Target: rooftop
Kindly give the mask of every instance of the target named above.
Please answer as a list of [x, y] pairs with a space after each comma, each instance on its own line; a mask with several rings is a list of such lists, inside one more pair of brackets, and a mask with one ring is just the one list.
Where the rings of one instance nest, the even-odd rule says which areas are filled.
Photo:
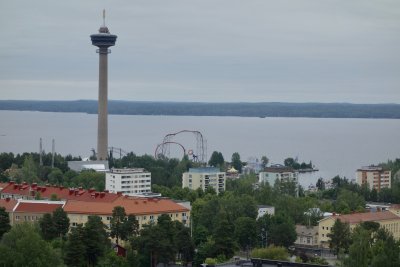
[[38, 185], [34, 183], [30, 185], [26, 183], [18, 184], [13, 183], [15, 182], [11, 182], [2, 190], [1, 194], [15, 195], [19, 195], [33, 197], [37, 194], [40, 194], [40, 197], [46, 199], [51, 199], [52, 195], [56, 195], [58, 199], [65, 200], [91, 201], [102, 202], [113, 202], [122, 195], [111, 193], [107, 191], [103, 192], [99, 192], [93, 189], [86, 190], [81, 187], [79, 188], [68, 188], [61, 186], [50, 185], [42, 186]]
[[186, 212], [190, 210], [180, 205], [169, 199], [151, 198], [140, 198], [130, 197], [124, 196], [111, 203], [86, 202], [74, 201], [68, 201], [64, 207], [64, 209], [67, 213], [78, 214], [106, 215], [111, 215], [113, 210], [115, 206], [121, 206], [125, 208], [126, 214], [138, 215], [153, 214], [167, 213], [178, 212]]
[[59, 201], [45, 201], [31, 200], [33, 201], [25, 200], [19, 200], [13, 211], [15, 212], [19, 212], [40, 213], [51, 213], [58, 208], [62, 208], [65, 204], [65, 202]]
[[330, 218], [337, 219], [338, 219], [342, 221], [342, 222], [346, 222], [350, 224], [354, 224], [369, 221], [373, 221], [394, 220], [400, 220], [400, 217], [389, 211], [383, 211], [381, 212], [374, 212], [358, 213], [335, 216], [328, 217]]
[[13, 210], [17, 203], [17, 200], [11, 199], [7, 198], [9, 199], [0, 199], [0, 207], [5, 207], [5, 208], [7, 212], [11, 212]]
[[146, 172], [144, 168], [113, 168], [107, 173], [127, 174], [136, 173], [141, 173]]
[[189, 173], [217, 173], [221, 172], [219, 168], [215, 167], [200, 167], [198, 168], [189, 168]]
[[294, 169], [289, 167], [283, 166], [276, 166], [272, 167], [268, 167], [264, 169], [264, 172], [275, 173], [282, 173], [289, 172], [294, 173], [295, 171]]
[[365, 166], [357, 170], [358, 171], [384, 171], [384, 169], [382, 167], [378, 166], [371, 165], [369, 166]]

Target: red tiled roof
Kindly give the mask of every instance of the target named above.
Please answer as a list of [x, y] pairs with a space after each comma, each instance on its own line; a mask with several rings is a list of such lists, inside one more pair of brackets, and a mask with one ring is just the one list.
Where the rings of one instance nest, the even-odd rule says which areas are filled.
[[112, 214], [112, 210], [117, 206], [121, 206], [124, 207], [126, 214], [138, 215], [145, 214], [156, 214], [165, 213], [182, 212], [186, 212], [190, 210], [176, 203], [169, 199], [154, 199], [140, 198], [122, 197], [111, 203], [86, 202], [74, 201], [68, 201], [64, 208], [67, 213], [78, 214], [108, 215]]
[[15, 184], [11, 183], [1, 192], [4, 194], [20, 195], [34, 197], [36, 193], [40, 193], [41, 197], [45, 199], [51, 199], [52, 194], [57, 195], [57, 198], [64, 200], [92, 201], [101, 202], [112, 202], [121, 196], [116, 194], [105, 192], [97, 192], [94, 190], [85, 190], [81, 188], [66, 188], [62, 186], [41, 186], [34, 184], [30, 185], [26, 184]]
[[39, 213], [51, 213], [58, 208], [63, 206], [63, 204], [55, 203], [36, 203], [28, 202], [30, 203], [24, 202], [19, 202], [14, 211], [15, 212], [20, 212]]
[[5, 188], [10, 184], [8, 183], [0, 183], [0, 191]]
[[0, 207], [5, 207], [5, 208], [7, 212], [11, 212], [14, 208], [17, 203], [17, 200], [11, 199], [0, 199]]
[[358, 213], [335, 216], [330, 217], [332, 218], [341, 220], [342, 222], [346, 222], [350, 224], [352, 224], [369, 221], [374, 221], [391, 220], [395, 219], [400, 220], [400, 217], [389, 211], [384, 211], [380, 212], [376, 212]]

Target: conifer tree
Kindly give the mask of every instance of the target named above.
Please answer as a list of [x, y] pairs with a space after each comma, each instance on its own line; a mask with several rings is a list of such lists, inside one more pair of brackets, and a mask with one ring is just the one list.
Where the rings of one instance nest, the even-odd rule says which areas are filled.
[[4, 233], [8, 232], [11, 228], [10, 224], [9, 215], [6, 211], [4, 207], [0, 207], [0, 241]]

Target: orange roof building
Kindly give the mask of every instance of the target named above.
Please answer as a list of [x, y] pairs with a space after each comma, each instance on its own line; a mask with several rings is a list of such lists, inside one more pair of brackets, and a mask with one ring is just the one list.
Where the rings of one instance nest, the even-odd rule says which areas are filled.
[[64, 208], [68, 215], [72, 226], [76, 226], [78, 224], [83, 224], [87, 221], [87, 217], [93, 215], [100, 216], [105, 224], [109, 225], [111, 218], [113, 209], [117, 206], [125, 207], [124, 208], [127, 215], [134, 215], [138, 221], [140, 226], [152, 222], [156, 222], [158, 217], [163, 214], [168, 214], [172, 220], [177, 220], [188, 226], [190, 219], [190, 210], [179, 204], [169, 199], [157, 198], [146, 198], [122, 197], [110, 203], [91, 202], [69, 201], [68, 200]]
[[6, 198], [8, 199], [0, 199], [0, 207], [4, 207], [7, 213], [8, 212], [12, 212], [17, 203], [17, 200]]
[[28, 183], [17, 184], [13, 182], [9, 182], [7, 186], [1, 191], [1, 198], [3, 199], [7, 198], [16, 199], [29, 199], [33, 200], [37, 195], [41, 199], [48, 200], [55, 196], [61, 200], [70, 200], [85, 201], [89, 202], [93, 201], [98, 202], [112, 202], [121, 197], [121, 194], [110, 193], [107, 191], [103, 192], [99, 192], [93, 189], [86, 190], [81, 187], [79, 188], [68, 188], [61, 186], [53, 186], [51, 185], [41, 186], [34, 183], [32, 185], [26, 184]]
[[323, 219], [319, 221], [318, 230], [318, 240], [320, 245], [324, 247], [329, 247], [329, 240], [330, 240], [328, 236], [331, 232], [332, 228], [334, 224], [337, 219], [342, 222], [349, 223], [351, 231], [359, 224], [363, 222], [376, 222], [380, 224], [380, 226], [384, 228], [390, 232], [396, 240], [400, 240], [400, 217], [390, 211], [382, 211], [380, 212], [375, 212], [357, 213], [342, 215], [331, 216]]
[[13, 209], [10, 213], [10, 219], [11, 225], [20, 223], [25, 222], [37, 222], [43, 215], [47, 213], [51, 213], [58, 208], [63, 208], [65, 204], [65, 201], [55, 201], [33, 200], [27, 200], [19, 199]]

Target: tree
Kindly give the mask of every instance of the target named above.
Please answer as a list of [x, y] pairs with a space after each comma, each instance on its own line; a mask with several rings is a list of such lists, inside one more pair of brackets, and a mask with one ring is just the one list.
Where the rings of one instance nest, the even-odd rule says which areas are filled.
[[86, 248], [83, 240], [84, 240], [85, 233], [82, 225], [78, 224], [77, 226], [73, 228], [68, 236], [67, 242], [66, 242], [64, 250], [64, 261], [67, 266], [79, 267], [83, 267], [87, 265], [85, 257], [86, 257]]
[[396, 242], [392, 235], [388, 231], [383, 228], [380, 228], [375, 235], [376, 240], [372, 248], [372, 254], [371, 267], [378, 267], [382, 266], [393, 267], [400, 266], [400, 257], [399, 259], [400, 251], [400, 242]]
[[350, 244], [351, 240], [350, 235], [350, 227], [348, 223], [343, 223], [338, 219], [337, 218], [332, 228], [331, 233], [327, 234], [330, 239], [329, 244], [330, 248], [334, 250], [335, 254], [338, 255], [340, 249], [345, 249], [343, 250], [348, 251]]
[[189, 262], [193, 261], [194, 253], [194, 244], [192, 238], [191, 239], [190, 229], [186, 227], [181, 223], [179, 221], [175, 221], [175, 236], [174, 238], [176, 246], [176, 249], [180, 255], [184, 266], [186, 266]]
[[262, 156], [261, 158], [261, 162], [263, 170], [265, 168], [266, 168], [269, 162], [269, 160], [267, 156]]
[[297, 236], [294, 223], [291, 218], [286, 215], [281, 214], [283, 213], [279, 213], [276, 215], [271, 217], [272, 221], [269, 231], [269, 239], [271, 243], [277, 246], [282, 246], [287, 247], [291, 246], [294, 242], [296, 240]]
[[57, 237], [58, 236], [58, 232], [56, 228], [51, 214], [47, 213], [40, 218], [39, 223], [40, 230], [42, 237], [46, 240], [51, 240]]
[[214, 151], [212, 154], [208, 163], [210, 166], [219, 167], [220, 167], [224, 166], [225, 160], [224, 162], [224, 158], [221, 152]]
[[0, 243], [0, 266], [24, 266], [31, 267], [42, 266], [44, 267], [61, 266], [60, 257], [54, 249], [46, 242], [42, 239], [34, 225], [27, 223], [23, 223], [21, 224], [17, 224], [12, 227], [10, 231], [3, 235], [3, 237]]
[[90, 266], [96, 266], [99, 258], [105, 255], [108, 250], [110, 250], [110, 240], [108, 239], [108, 235], [105, 229], [105, 226], [99, 216], [89, 216], [84, 228], [83, 229], [83, 242], [85, 246], [86, 255], [85, 257]]
[[321, 191], [325, 190], [325, 184], [322, 178], [320, 178], [317, 180], [316, 187], [317, 187], [319, 191]]
[[353, 230], [352, 237], [352, 244], [349, 249], [349, 257], [345, 259], [345, 266], [352, 267], [354, 266], [359, 267], [368, 267], [369, 258], [370, 254], [370, 239], [371, 235], [369, 231], [362, 227], [358, 226]]
[[52, 218], [56, 232], [59, 237], [65, 237], [69, 230], [69, 222], [70, 222], [66, 212], [60, 207], [53, 211]]
[[54, 184], [62, 184], [64, 182], [63, 179], [63, 174], [61, 170], [57, 168], [55, 168], [49, 173], [48, 178], [49, 183]]
[[286, 248], [282, 247], [277, 247], [273, 245], [272, 245], [267, 248], [259, 248], [252, 250], [251, 255], [251, 257], [256, 258], [266, 259], [275, 260], [280, 260], [287, 261], [289, 257], [289, 254]]
[[257, 238], [257, 232], [256, 223], [255, 219], [247, 217], [239, 217], [235, 222], [235, 228], [234, 233], [236, 240], [240, 247], [243, 251], [248, 250], [255, 246]]
[[37, 172], [37, 167], [34, 160], [32, 155], [30, 155], [25, 157], [24, 162], [22, 166], [22, 170], [23, 178], [26, 179], [27, 182], [32, 183], [38, 181]]
[[6, 211], [4, 207], [0, 207], [0, 241], [2, 237], [2, 236], [11, 229], [9, 217], [9, 215]]
[[124, 223], [126, 216], [125, 210], [122, 206], [117, 206], [113, 208], [112, 217], [110, 223], [110, 231], [111, 229], [110, 235], [112, 238], [116, 238], [116, 243], [119, 244], [119, 239], [123, 238], [126, 236], [124, 227]]
[[227, 258], [231, 258], [234, 254], [235, 248], [236, 248], [236, 244], [233, 238], [232, 233], [234, 232], [234, 228], [232, 224], [228, 220], [225, 213], [221, 212], [216, 220], [216, 225], [214, 231], [214, 237], [215, 243], [213, 256], [223, 255]]
[[232, 154], [231, 162], [233, 167], [240, 173], [242, 172], [242, 168], [243, 164], [241, 161], [240, 156], [238, 152], [236, 152]]
[[365, 201], [363, 197], [357, 193], [346, 189], [341, 189], [339, 192], [335, 205], [336, 211], [342, 213], [349, 213], [352, 211], [360, 210], [364, 210], [365, 205]]
[[123, 232], [122, 230], [123, 235], [121, 239], [123, 240], [127, 240], [131, 237], [137, 236], [139, 233], [139, 224], [135, 216], [130, 214], [124, 222], [122, 226]]

